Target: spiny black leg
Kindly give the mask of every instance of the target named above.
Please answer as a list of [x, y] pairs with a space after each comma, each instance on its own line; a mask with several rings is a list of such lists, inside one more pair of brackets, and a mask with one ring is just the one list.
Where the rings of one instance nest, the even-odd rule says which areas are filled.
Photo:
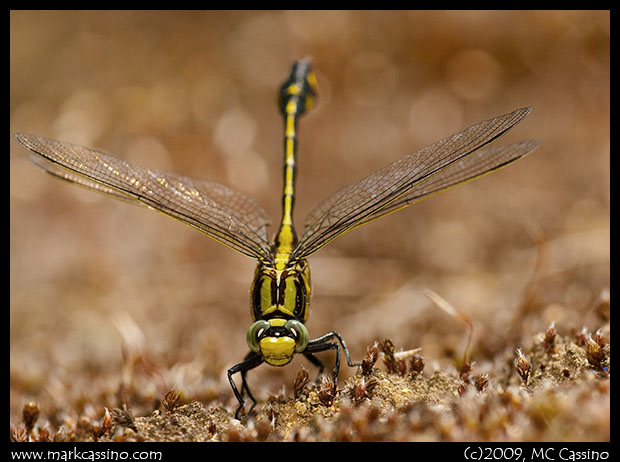
[[241, 372], [242, 376], [242, 392], [246, 391], [253, 401], [255, 406], [256, 401], [250, 392], [247, 383], [245, 379], [245, 375], [249, 370], [254, 368], [261, 364], [263, 361], [262, 357], [256, 353], [252, 352], [247, 355], [244, 361], [234, 366], [228, 370], [228, 379], [235, 395], [239, 403], [239, 406], [235, 413], [235, 418], [239, 420], [239, 411], [243, 408], [245, 401], [242, 394], [240, 394], [232, 377], [236, 372]]
[[241, 372], [242, 382], [242, 388], [241, 393], [243, 397], [245, 391], [247, 394], [249, 396], [253, 403], [251, 407], [249, 413], [253, 410], [257, 403], [256, 399], [255, 399], [250, 390], [247, 382], [246, 377], [248, 370], [244, 370]]
[[340, 354], [339, 347], [338, 343], [334, 342], [312, 343], [313, 341], [309, 342], [305, 352], [316, 352], [325, 351], [333, 348], [336, 352], [336, 357], [335, 366], [333, 372], [334, 389], [337, 387], [337, 379], [339, 371], [340, 361]]
[[350, 356], [347, 346], [340, 334], [334, 331], [333, 331], [310, 341], [304, 351], [304, 355], [309, 359], [313, 355], [310, 353], [314, 353], [331, 349], [336, 349], [336, 361], [333, 373], [334, 384], [336, 387], [340, 363], [340, 354], [338, 342], [330, 342], [329, 340], [336, 338], [339, 342], [344, 352], [347, 362], [350, 367], [357, 367], [361, 365], [361, 363], [353, 363]]
[[322, 374], [324, 370], [324, 366], [323, 362], [316, 358], [313, 354], [304, 352], [304, 356], [315, 366], [316, 366], [319, 370], [316, 380], [317, 385], [319, 382], [320, 375]]
[[319, 344], [326, 344], [328, 340], [330, 340], [335, 337], [340, 343], [344, 352], [349, 367], [357, 367], [361, 365], [361, 363], [352, 363], [348, 349], [345, 342], [341, 336], [338, 332], [333, 331], [310, 341], [304, 353], [309, 352], [323, 351], [332, 348], [328, 347], [320, 350], [310, 350], [309, 347]]

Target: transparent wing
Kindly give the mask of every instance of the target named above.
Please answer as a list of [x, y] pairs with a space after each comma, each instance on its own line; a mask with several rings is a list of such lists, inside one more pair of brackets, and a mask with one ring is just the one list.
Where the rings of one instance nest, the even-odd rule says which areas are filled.
[[541, 143], [537, 140], [527, 140], [508, 145], [487, 147], [479, 150], [446, 168], [403, 195], [356, 225], [357, 227], [381, 217], [394, 212], [432, 196], [505, 167], [535, 150]]
[[15, 134], [16, 140], [39, 157], [33, 156], [35, 164], [51, 174], [74, 184], [132, 203], [140, 203], [175, 218], [227, 246], [245, 255], [256, 258], [269, 258], [269, 243], [267, 239], [267, 226], [271, 223], [268, 214], [250, 198], [221, 184], [131, 165], [126, 161], [77, 145], [26, 134]]
[[52, 163], [37, 155], [31, 155], [29, 159], [34, 164], [57, 178], [72, 184], [107, 195], [111, 196], [119, 200], [132, 204], [142, 205], [146, 207], [146, 204], [137, 201], [133, 198], [116, 190], [95, 182], [83, 176], [81, 176]]
[[305, 221], [306, 228], [294, 253], [295, 257], [302, 258], [313, 253], [343, 233], [437, 193], [505, 166], [535, 149], [540, 144], [536, 141], [528, 141], [504, 147], [481, 149], [522, 121], [530, 112], [531, 108], [522, 108], [477, 124], [404, 157], [363, 179], [343, 188], [317, 206], [308, 216]]

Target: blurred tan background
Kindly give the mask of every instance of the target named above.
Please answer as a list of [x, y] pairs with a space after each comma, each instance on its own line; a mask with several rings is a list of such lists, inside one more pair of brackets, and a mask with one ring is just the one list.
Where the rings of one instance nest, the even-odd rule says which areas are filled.
[[[252, 196], [279, 221], [282, 172], [282, 121], [275, 103], [276, 92], [294, 59], [312, 55], [319, 86], [318, 106], [301, 120], [296, 223], [302, 233], [304, 216], [328, 194], [417, 149], [475, 123], [524, 106], [533, 106], [533, 113], [499, 142], [542, 139], [541, 148], [509, 168], [349, 233], [310, 258], [315, 293], [308, 327], [313, 337], [335, 329], [347, 339], [356, 360], [375, 339], [391, 338], [399, 349], [421, 347], [428, 364], [452, 364], [462, 353], [467, 335], [465, 326], [433, 306], [423, 295], [424, 288], [434, 290], [471, 319], [475, 326], [473, 357], [482, 368], [516, 331], [535, 334], [554, 320], [560, 333], [601, 324], [595, 306], [609, 284], [609, 112], [609, 11], [280, 12], [133, 12], [11, 11], [11, 134], [20, 131], [86, 145], [142, 165], [222, 182]], [[28, 153], [10, 138], [10, 326], [11, 414], [17, 417], [28, 398], [53, 407], [77, 395], [112, 403], [126, 355], [144, 358], [133, 380], [142, 380], [140, 393], [158, 396], [176, 385], [191, 399], [208, 399], [209, 388], [229, 404], [233, 403], [224, 372], [246, 355], [245, 334], [250, 323], [248, 297], [255, 263], [167, 217], [67, 185], [43, 173], [28, 161]], [[262, 400], [285, 385], [289, 391], [301, 364], [315, 373], [301, 357], [290, 367], [277, 369], [264, 366], [248, 374], [255, 395]], [[544, 250], [535, 240], [546, 235]]]

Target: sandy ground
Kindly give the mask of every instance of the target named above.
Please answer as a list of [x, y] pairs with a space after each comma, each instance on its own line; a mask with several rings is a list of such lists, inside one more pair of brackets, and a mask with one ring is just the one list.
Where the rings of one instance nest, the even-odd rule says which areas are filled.
[[[285, 368], [262, 366], [247, 376], [259, 406], [239, 422], [232, 419], [236, 405], [225, 371], [246, 355], [245, 332], [250, 323], [247, 297], [255, 263], [167, 217], [63, 184], [36, 169], [14, 140], [10, 145], [10, 426], [13, 439], [202, 440], [609, 440], [610, 129], [609, 12], [60, 12], [12, 11], [11, 16], [11, 132], [27, 132], [97, 148], [140, 165], [223, 182], [255, 198], [278, 222], [282, 175], [282, 125], [274, 97], [293, 60], [311, 54], [319, 83], [318, 106], [301, 121], [296, 220], [301, 231], [304, 216], [328, 194], [419, 148], [473, 124], [523, 106], [533, 106], [533, 113], [500, 142], [540, 139], [543, 144], [534, 154], [506, 169], [351, 232], [311, 257], [314, 296], [308, 328], [313, 337], [335, 329], [344, 336], [356, 361], [363, 359], [375, 342], [390, 338], [399, 352], [420, 348], [423, 371], [390, 371], [381, 354], [369, 375], [342, 365], [338, 390], [330, 403], [313, 384], [316, 370], [301, 357]], [[472, 346], [467, 349], [468, 325], [440, 309], [424, 295], [427, 288], [440, 295], [473, 324]], [[519, 373], [517, 347], [532, 364], [527, 384]], [[303, 366], [311, 378], [294, 399], [296, 376]], [[460, 370], [466, 350], [474, 368], [466, 375]], [[543, 338], [552, 322], [557, 335], [550, 347]], [[321, 357], [328, 365], [334, 360], [328, 352]]]

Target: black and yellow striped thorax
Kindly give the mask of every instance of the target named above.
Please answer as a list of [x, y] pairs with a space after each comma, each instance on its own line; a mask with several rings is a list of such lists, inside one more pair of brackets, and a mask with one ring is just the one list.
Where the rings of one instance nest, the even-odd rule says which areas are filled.
[[311, 290], [310, 270], [307, 260], [303, 259], [292, 262], [282, 270], [277, 269], [269, 263], [260, 262], [256, 269], [255, 276], [251, 289], [251, 304], [253, 320], [274, 318], [295, 319], [304, 322], [308, 319]]

